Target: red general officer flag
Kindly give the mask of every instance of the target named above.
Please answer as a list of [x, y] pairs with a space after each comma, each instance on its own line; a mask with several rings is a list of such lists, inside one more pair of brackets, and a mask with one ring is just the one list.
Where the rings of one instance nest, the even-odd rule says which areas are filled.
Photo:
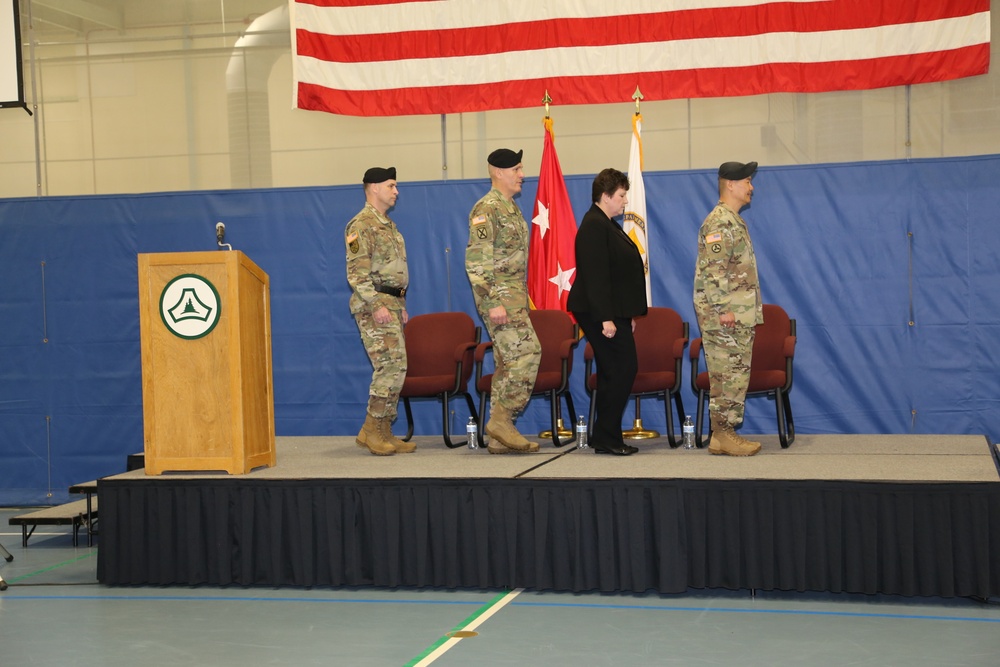
[[567, 310], [566, 306], [569, 292], [575, 279], [575, 239], [577, 227], [554, 144], [554, 136], [551, 117], [544, 120], [545, 131], [544, 144], [536, 199], [532, 217], [528, 264], [528, 293], [532, 308]]

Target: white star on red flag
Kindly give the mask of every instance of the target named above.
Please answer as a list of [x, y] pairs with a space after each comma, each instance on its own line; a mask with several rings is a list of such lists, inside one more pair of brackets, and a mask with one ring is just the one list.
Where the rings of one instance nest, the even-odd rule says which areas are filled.
[[540, 201], [537, 202], [538, 212], [532, 219], [532, 223], [538, 227], [540, 231], [541, 238], [544, 239], [549, 227], [549, 212], [547, 206]]
[[557, 272], [555, 276], [549, 278], [549, 282], [557, 286], [558, 290], [558, 297], [562, 300], [563, 293], [569, 291], [572, 287], [572, 283], [571, 279], [575, 272], [575, 267], [573, 267], [563, 270], [561, 265], [557, 261]]

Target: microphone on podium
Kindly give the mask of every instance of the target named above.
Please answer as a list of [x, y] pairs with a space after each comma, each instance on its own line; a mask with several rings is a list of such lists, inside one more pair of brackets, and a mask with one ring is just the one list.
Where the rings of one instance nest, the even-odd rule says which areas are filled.
[[225, 235], [225, 224], [222, 222], [216, 222], [216, 233], [217, 243], [220, 249], [223, 248], [227, 248], [228, 250], [232, 250], [232, 246], [228, 243], [224, 243]]

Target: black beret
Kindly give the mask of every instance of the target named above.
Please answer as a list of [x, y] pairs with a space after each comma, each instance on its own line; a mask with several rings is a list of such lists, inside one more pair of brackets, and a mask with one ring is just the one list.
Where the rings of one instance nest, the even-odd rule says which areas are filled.
[[752, 176], [757, 169], [758, 162], [750, 162], [745, 164], [738, 162], [726, 162], [721, 165], [718, 172], [718, 177], [730, 180], [742, 180]]
[[396, 171], [395, 167], [384, 168], [378, 167], [372, 167], [365, 172], [363, 179], [363, 183], [381, 183], [388, 180], [396, 180]]
[[503, 168], [511, 168], [522, 162], [521, 161], [523, 150], [517, 152], [504, 148], [493, 151], [488, 157], [488, 163], [494, 167]]

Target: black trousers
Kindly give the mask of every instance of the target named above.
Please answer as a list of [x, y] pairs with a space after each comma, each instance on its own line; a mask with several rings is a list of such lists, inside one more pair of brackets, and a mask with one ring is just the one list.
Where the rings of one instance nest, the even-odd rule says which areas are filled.
[[622, 418], [638, 368], [637, 356], [631, 318], [617, 318], [613, 320], [617, 329], [615, 336], [609, 339], [603, 335], [603, 322], [592, 320], [588, 314], [573, 312], [594, 352], [597, 378], [597, 393], [595, 401], [595, 416], [590, 443], [591, 447], [610, 446], [620, 446], [625, 444], [622, 435]]

